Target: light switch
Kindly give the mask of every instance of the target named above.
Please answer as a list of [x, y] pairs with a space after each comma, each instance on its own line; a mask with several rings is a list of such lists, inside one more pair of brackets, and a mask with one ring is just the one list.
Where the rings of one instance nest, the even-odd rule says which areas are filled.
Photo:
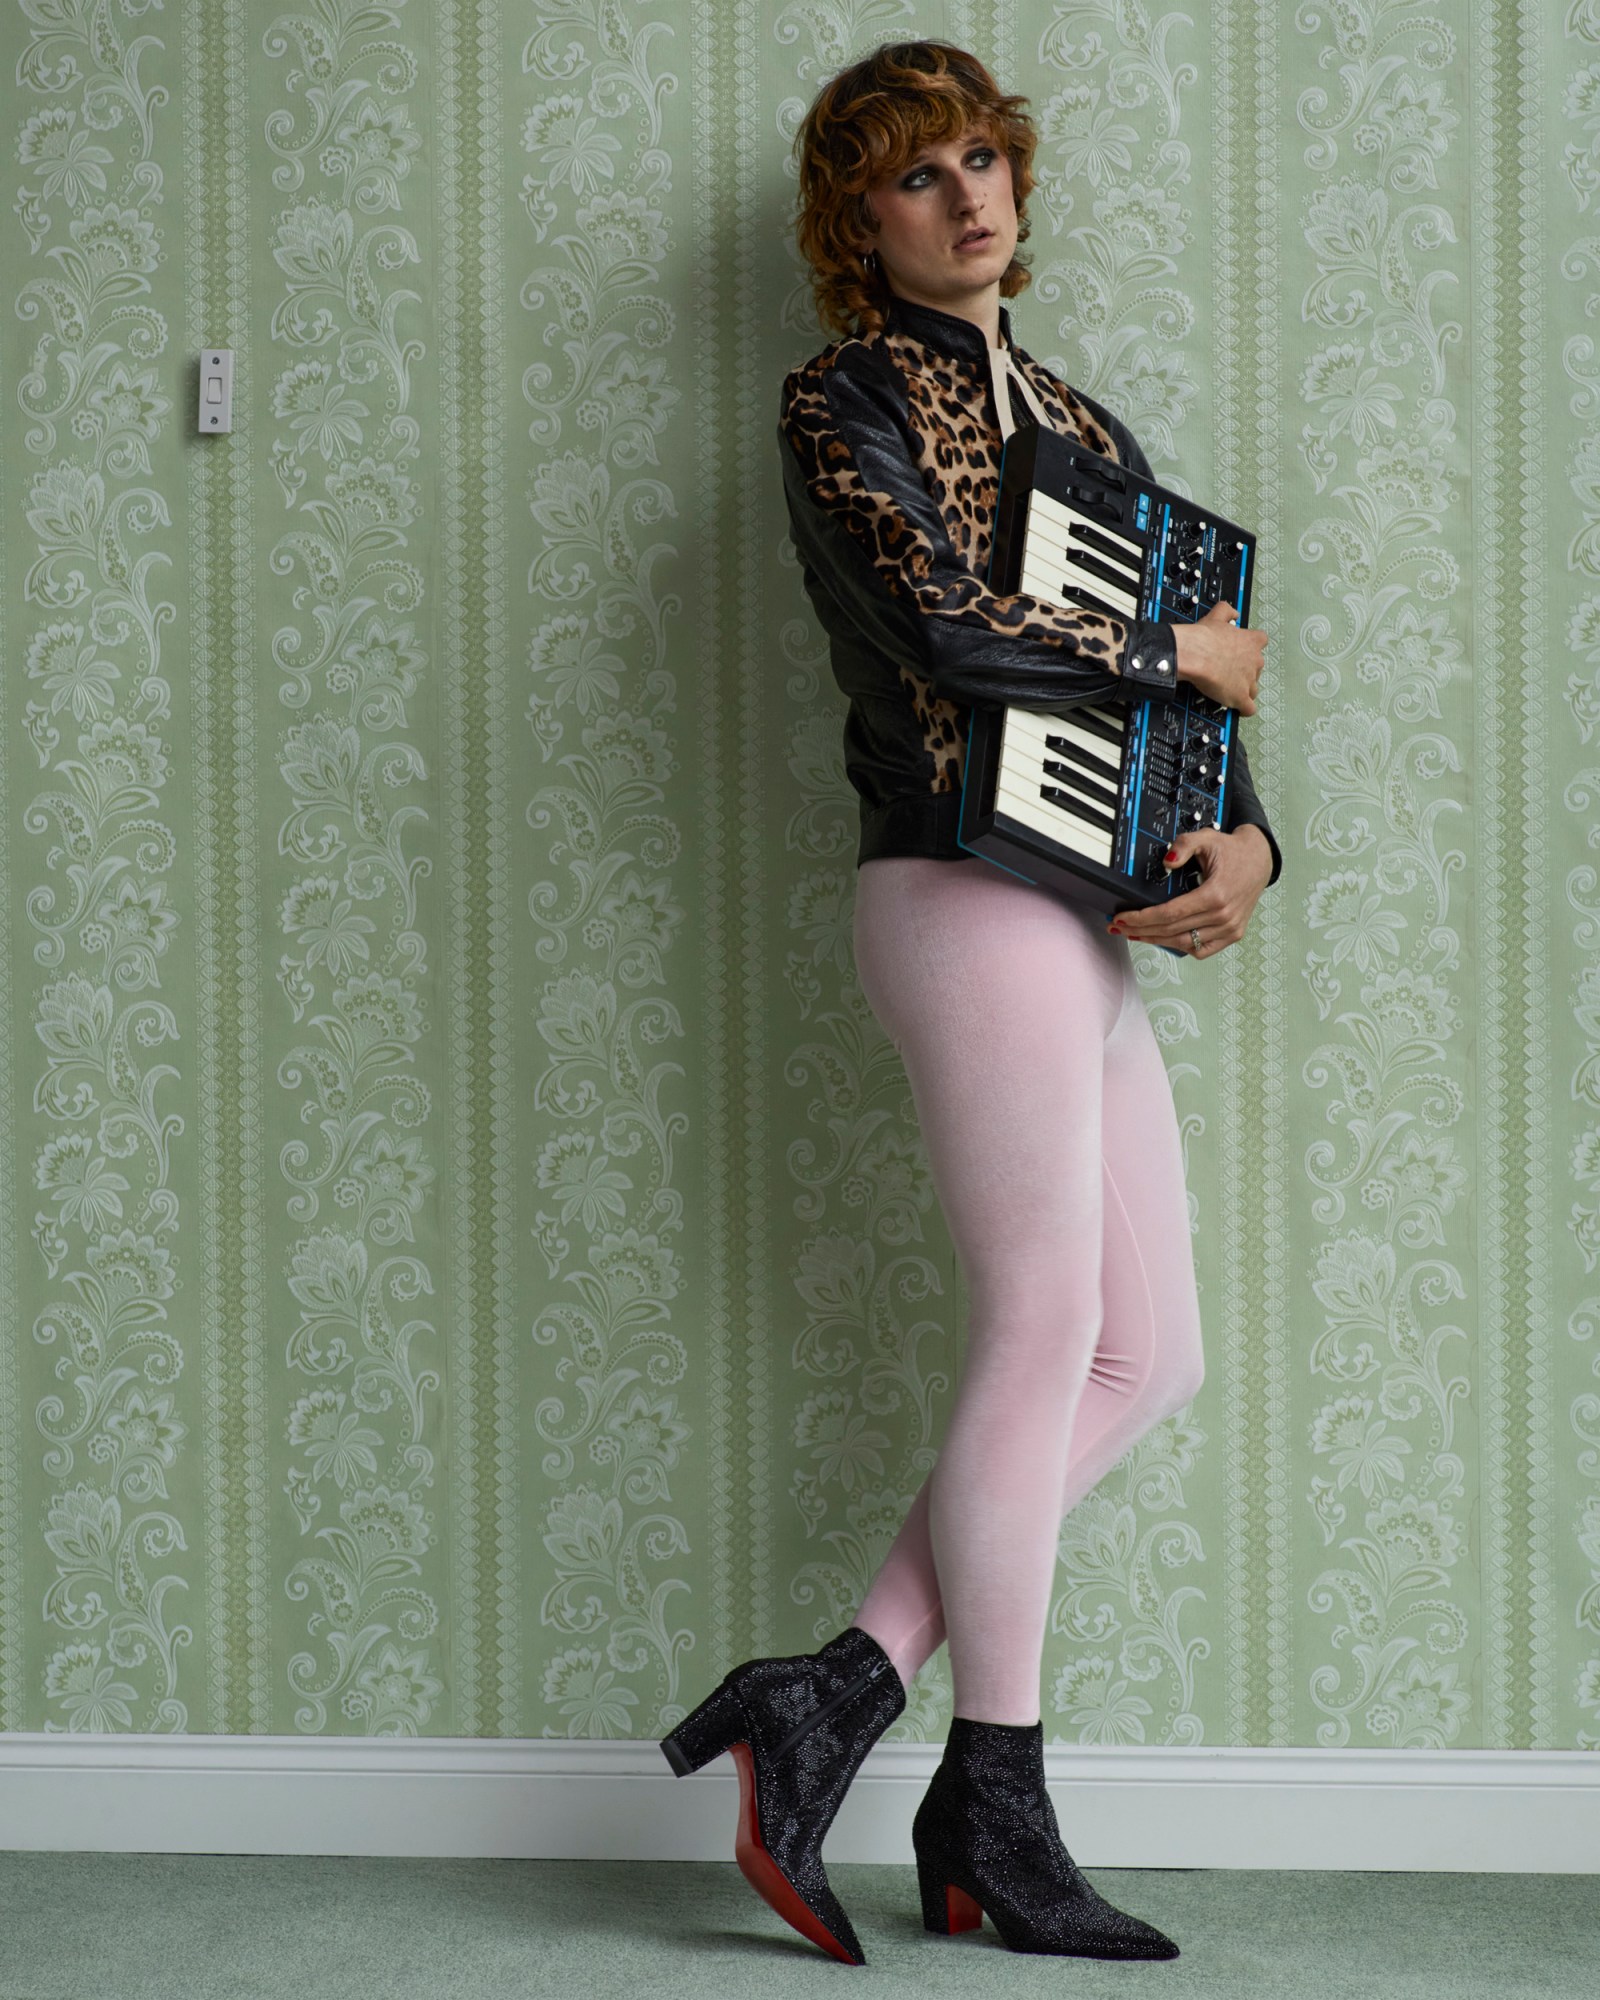
[[202, 433], [231, 431], [231, 410], [233, 367], [233, 349], [207, 348], [200, 352], [200, 389], [197, 425]]

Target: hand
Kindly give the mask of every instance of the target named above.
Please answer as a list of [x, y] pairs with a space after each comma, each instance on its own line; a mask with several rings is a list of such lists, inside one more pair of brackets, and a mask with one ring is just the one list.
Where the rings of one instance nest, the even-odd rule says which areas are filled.
[[1174, 623], [1176, 670], [1180, 679], [1188, 679], [1200, 692], [1245, 715], [1255, 714], [1257, 688], [1263, 667], [1268, 634], [1261, 630], [1237, 627], [1234, 607], [1220, 602], [1198, 621]]
[[[1170, 869], [1197, 857], [1204, 877], [1199, 887], [1149, 907], [1119, 912], [1109, 927], [1116, 935], [1179, 949], [1187, 955], [1209, 959], [1242, 938], [1256, 902], [1272, 873], [1272, 850], [1260, 827], [1248, 823], [1228, 833], [1215, 828], [1184, 832], [1174, 839]], [[1191, 928], [1200, 934], [1198, 952], [1189, 936]]]

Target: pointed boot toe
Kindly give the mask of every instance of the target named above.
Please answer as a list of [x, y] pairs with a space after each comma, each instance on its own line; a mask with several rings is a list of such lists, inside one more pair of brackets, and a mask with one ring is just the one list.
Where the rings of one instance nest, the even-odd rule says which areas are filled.
[[732, 1752], [741, 1787], [735, 1858], [747, 1881], [791, 1927], [843, 1963], [864, 1964], [866, 1958], [852, 1924], [829, 1884], [819, 1851], [847, 1789], [870, 1747], [905, 1707], [905, 1687], [888, 1655], [866, 1631], [851, 1625], [815, 1654], [749, 1661], [733, 1671], [660, 1745], [676, 1775], [694, 1772], [725, 1750]]
[[913, 1839], [925, 1928], [943, 1936], [978, 1927], [987, 1913], [1006, 1945], [1014, 1951], [1122, 1959], [1164, 1959], [1179, 1956], [1179, 1947], [1156, 1928], [1111, 1905], [1088, 1881], [1064, 1846], [1044, 1781], [1042, 1722], [1027, 1726], [986, 1723], [955, 1716], [944, 1756], [914, 1819]]
[[1152, 1960], [1175, 1958], [1181, 1954], [1177, 1943], [1153, 1926], [1119, 1912], [1128, 1926], [1128, 1950], [1118, 1955]]

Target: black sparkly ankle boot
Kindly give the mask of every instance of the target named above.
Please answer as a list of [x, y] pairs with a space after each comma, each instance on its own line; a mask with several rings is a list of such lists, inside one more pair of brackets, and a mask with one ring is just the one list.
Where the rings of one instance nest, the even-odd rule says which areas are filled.
[[873, 1743], [905, 1708], [905, 1687], [891, 1659], [864, 1629], [851, 1625], [815, 1653], [753, 1660], [731, 1670], [720, 1685], [661, 1742], [663, 1753], [677, 1776], [696, 1771], [727, 1749], [733, 1752], [740, 1780], [740, 1809], [734, 1856], [751, 1886], [797, 1931], [843, 1962], [863, 1965], [865, 1957], [849, 1919], [829, 1886], [819, 1850], [853, 1777]]
[[1177, 1945], [1157, 1930], [1107, 1903], [1085, 1878], [1062, 1843], [1044, 1778], [1042, 1721], [1028, 1726], [987, 1723], [955, 1716], [944, 1755], [913, 1821], [913, 1839], [925, 1927], [944, 1936], [979, 1927], [987, 1913], [1006, 1945], [1017, 1951], [1125, 1959], [1171, 1958], [1179, 1955]]

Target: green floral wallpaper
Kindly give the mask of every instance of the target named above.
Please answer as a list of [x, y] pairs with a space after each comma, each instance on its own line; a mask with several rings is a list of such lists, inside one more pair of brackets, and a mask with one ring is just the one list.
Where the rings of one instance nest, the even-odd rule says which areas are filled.
[[[1600, 0], [1219, 0], [1205, 9], [1150, 0], [524, 0], [0, 0], [0, 105], [8, 182], [0, 279], [0, 886], [0, 1726], [13, 1730], [657, 1737], [740, 1657], [812, 1647], [849, 1618], [939, 1444], [960, 1361], [963, 1298], [898, 1061], [857, 990], [849, 941], [856, 825], [828, 664], [785, 537], [774, 427], [782, 374], [823, 343], [790, 235], [790, 137], [822, 78], [886, 37], [948, 33], [1030, 96], [1041, 131], [1023, 345], [1128, 418], [1163, 475], [1263, 530], [1257, 618], [1274, 636], [1249, 749], [1287, 861], [1245, 944], [1213, 965], [1140, 956], [1185, 1135], [1208, 1380], [1064, 1521], [1042, 1688], [1047, 1737], [1073, 1743], [1600, 1747]], [[233, 432], [196, 436], [197, 354], [209, 342], [237, 350]], [[940, 1737], [950, 1696], [942, 1655], [923, 1674], [895, 1734]]]

